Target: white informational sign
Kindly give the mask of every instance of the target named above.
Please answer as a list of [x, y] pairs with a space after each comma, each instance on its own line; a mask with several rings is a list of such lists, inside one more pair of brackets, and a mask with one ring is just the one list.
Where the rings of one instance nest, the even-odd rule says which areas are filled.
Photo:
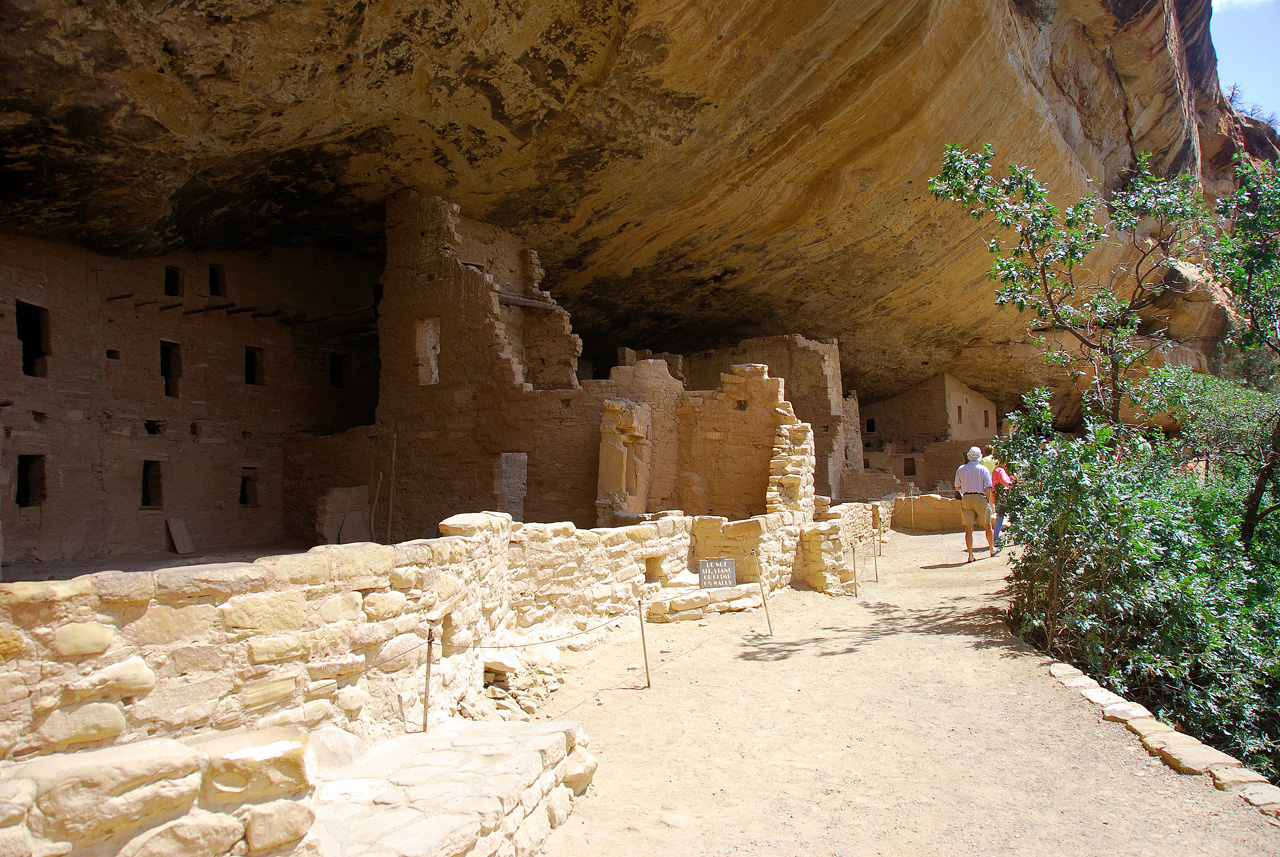
[[737, 585], [734, 559], [728, 558], [712, 558], [700, 560], [699, 567], [699, 575], [700, 587], [705, 589], [716, 588], [732, 587]]

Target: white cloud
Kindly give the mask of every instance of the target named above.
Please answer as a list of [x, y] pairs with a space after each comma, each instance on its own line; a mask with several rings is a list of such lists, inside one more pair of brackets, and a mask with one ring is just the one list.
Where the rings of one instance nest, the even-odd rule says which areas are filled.
[[1229, 8], [1259, 6], [1266, 5], [1277, 0], [1212, 0], [1212, 5], [1215, 10]]

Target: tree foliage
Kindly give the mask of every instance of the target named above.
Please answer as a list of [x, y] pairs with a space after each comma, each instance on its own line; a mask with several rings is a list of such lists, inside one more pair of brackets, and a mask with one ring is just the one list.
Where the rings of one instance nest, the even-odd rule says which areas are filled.
[[[990, 217], [1003, 232], [987, 244], [995, 258], [989, 277], [999, 282], [995, 303], [1032, 313], [1031, 327], [1052, 363], [1065, 367], [1085, 390], [1085, 406], [1118, 424], [1124, 402], [1132, 400], [1141, 369], [1152, 350], [1166, 344], [1161, 331], [1144, 329], [1142, 313], [1175, 286], [1166, 284], [1164, 274], [1171, 261], [1186, 254], [1198, 238], [1205, 213], [1195, 182], [1186, 177], [1159, 179], [1151, 173], [1149, 157], [1140, 157], [1123, 188], [1106, 204], [1092, 194], [1061, 210], [1051, 202], [1049, 191], [1028, 166], [1010, 165], [1002, 178], [992, 171], [993, 151], [988, 144], [979, 154], [955, 147], [946, 148], [942, 170], [929, 184], [936, 197], [961, 203], [976, 220]], [[1100, 274], [1088, 267], [1088, 257], [1105, 242], [1123, 245], [1133, 261]], [[1049, 338], [1051, 331], [1066, 335], [1069, 345]]]

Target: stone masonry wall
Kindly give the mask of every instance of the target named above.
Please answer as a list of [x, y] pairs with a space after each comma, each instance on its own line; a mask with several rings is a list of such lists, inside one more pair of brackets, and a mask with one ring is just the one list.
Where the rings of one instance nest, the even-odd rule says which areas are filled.
[[[167, 549], [167, 517], [182, 517], [197, 548], [258, 544], [282, 538], [282, 444], [291, 433], [339, 431], [373, 414], [369, 391], [378, 368], [341, 332], [373, 311], [374, 268], [324, 251], [280, 251], [269, 256], [223, 253], [179, 253], [157, 258], [128, 260], [105, 257], [69, 245], [0, 235], [0, 311], [9, 332], [0, 338], [0, 382], [8, 401], [0, 415], [6, 437], [0, 465], [5, 562], [72, 560]], [[45, 352], [25, 367], [16, 316], [21, 304], [24, 315], [43, 313], [43, 332], [26, 346]], [[19, 457], [41, 457], [39, 480], [25, 498], [17, 498]], [[332, 386], [329, 361], [334, 352], [346, 356], [343, 387]], [[162, 343], [174, 343], [169, 369], [174, 378], [167, 392], [161, 373]], [[145, 506], [142, 493], [144, 461], [155, 462], [155, 483]], [[259, 383], [248, 383], [245, 349], [255, 349]], [[180, 273], [180, 295], [166, 295], [166, 268]], [[221, 295], [210, 295], [210, 266], [221, 276]], [[244, 476], [251, 476], [252, 490], [241, 492]]]

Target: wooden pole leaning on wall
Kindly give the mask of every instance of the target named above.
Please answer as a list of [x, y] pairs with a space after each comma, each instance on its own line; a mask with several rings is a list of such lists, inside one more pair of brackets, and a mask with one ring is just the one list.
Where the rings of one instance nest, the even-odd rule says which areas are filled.
[[376, 511], [384, 474], [379, 470], [376, 486], [369, 513], [369, 527], [371, 538], [376, 539]]
[[758, 582], [762, 596], [762, 601], [766, 616], [769, 632], [769, 636], [773, 636], [773, 631], [769, 609], [768, 602], [763, 574], [756, 551], [754, 548], [751, 553], [757, 567]]
[[391, 531], [392, 533], [392, 522], [394, 506], [394, 494], [396, 471], [396, 457], [398, 437], [398, 432], [393, 434], [393, 443], [391, 457], [391, 461], [389, 483], [388, 516], [386, 531], [386, 544], [392, 544]]
[[[875, 578], [875, 582], [878, 583], [878, 553], [874, 544], [873, 547], [873, 562]], [[877, 539], [878, 542], [878, 536]]]
[[428, 725], [430, 690], [430, 686], [432, 671], [433, 644], [435, 632], [434, 628], [428, 628], [427, 651], [425, 670], [423, 703], [424, 707], [422, 726], [422, 732], [426, 733], [428, 729]]
[[651, 688], [651, 682], [649, 662], [647, 651], [647, 643], [645, 631], [645, 616], [643, 599], [637, 599], [639, 622], [640, 620], [640, 633], [642, 644], [642, 649], [645, 668], [646, 680], [646, 689]]
[[858, 598], [859, 592], [858, 593], [857, 559], [857, 547], [855, 543], [852, 548], [853, 560], [853, 582], [854, 596]]

